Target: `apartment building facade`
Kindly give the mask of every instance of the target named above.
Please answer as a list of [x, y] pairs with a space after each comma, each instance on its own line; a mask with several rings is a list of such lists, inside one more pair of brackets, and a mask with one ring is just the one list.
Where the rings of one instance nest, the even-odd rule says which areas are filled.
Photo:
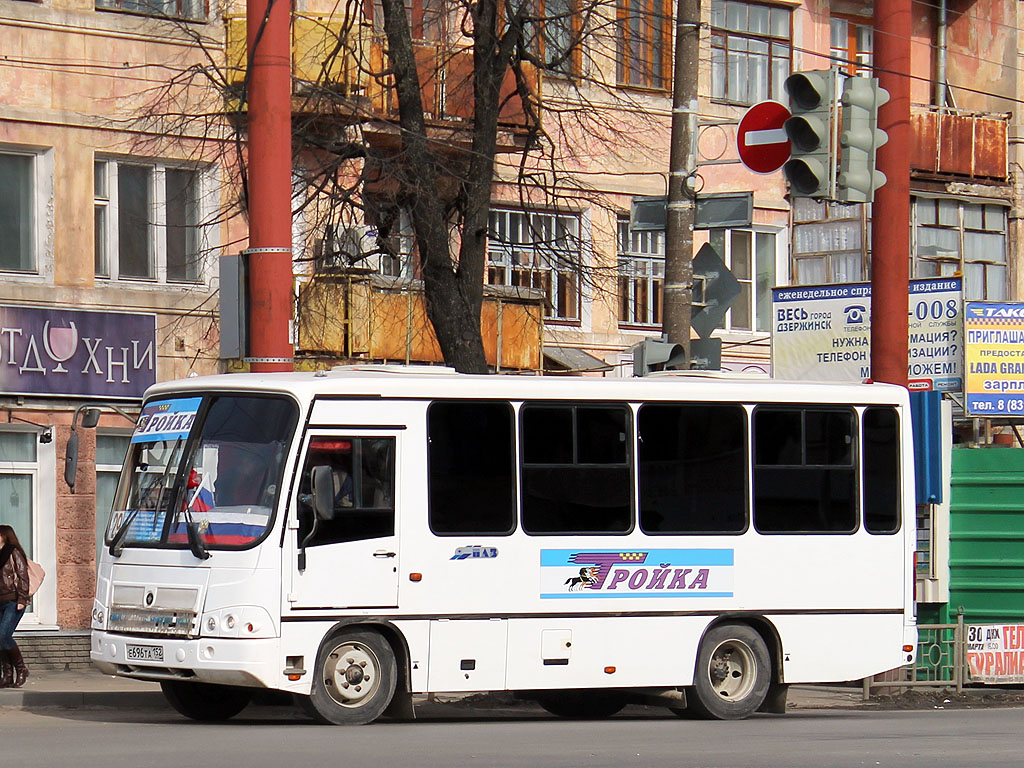
[[[237, 89], [244, 80], [242, 9], [178, 0], [0, 0], [5, 57], [0, 64], [0, 368], [6, 377], [0, 399], [0, 508], [51, 575], [23, 625], [23, 631], [81, 630], [88, 626], [98, 541], [132, 422], [106, 406], [98, 431], [82, 430], [74, 420], [80, 406], [109, 404], [130, 415], [151, 382], [243, 367], [244, 349], [222, 347], [218, 259], [246, 246], [240, 201]], [[542, 160], [519, 161], [528, 126], [509, 89], [491, 211], [483, 320], [485, 348], [494, 369], [630, 376], [631, 346], [660, 331], [666, 241], [660, 205], [667, 191], [674, 5], [666, 0], [619, 0], [580, 14], [578, 3], [548, 1], [545, 13], [557, 15], [543, 33], [544, 70], [533, 82], [551, 152]], [[732, 203], [729, 217], [713, 206], [695, 236], [695, 248], [711, 242], [742, 287], [722, 324], [723, 368], [769, 373], [772, 286], [866, 281], [870, 270], [870, 207], [791, 198], [781, 173], [757, 175], [738, 162], [735, 127], [748, 106], [769, 99], [787, 102], [782, 83], [791, 71], [836, 67], [847, 77], [871, 71], [871, 3], [710, 0], [702, 4], [695, 184], [700, 197]], [[1018, 4], [1003, 0], [950, 4], [939, 1], [914, 3], [911, 276], [963, 274], [966, 299], [1017, 299], [1024, 293], [1016, 255], [1020, 232]], [[319, 366], [354, 360], [441, 362], [425, 316], [412, 227], [386, 178], [375, 178], [357, 215], [338, 215], [302, 182], [316, 153], [296, 155], [294, 343], [298, 365]], [[372, 68], [380, 65], [380, 20], [371, 2], [345, 13], [338, 6], [299, 1], [294, 12], [295, 115], [335, 141], [356, 135], [376, 148], [394, 141], [394, 99]], [[472, 116], [457, 85], [467, 72], [465, 55], [437, 55], [454, 28], [439, 3], [408, 2], [430, 117], [439, 128]], [[73, 428], [81, 437], [82, 454], [75, 494], [64, 481], [64, 449]], [[332, 119], [310, 120], [309, 96], [326, 77], [331, 83]], [[349, 41], [330, 68], [321, 64], [340, 39]]]
[[[155, 97], [175, 73], [203, 63], [194, 36], [220, 35], [220, 23], [184, 25], [152, 16], [161, 8], [112, 0], [3, 1], [0, 6], [0, 298], [3, 387], [0, 393], [0, 520], [13, 525], [30, 556], [42, 564], [48, 575], [19, 627], [31, 649], [34, 637], [68, 634], [67, 643], [46, 641], [59, 665], [61, 651], [82, 646], [74, 636], [88, 629], [95, 590], [95, 562], [114, 489], [142, 393], [154, 381], [224, 370], [218, 355], [215, 251], [245, 232], [220, 215], [223, 171], [185, 131], [165, 135]], [[78, 435], [80, 458], [74, 493], [65, 481], [65, 449], [73, 430]], [[82, 429], [80, 408], [98, 406], [103, 414], [97, 429]], [[205, 8], [175, 7], [171, 13], [190, 18], [206, 15]]]

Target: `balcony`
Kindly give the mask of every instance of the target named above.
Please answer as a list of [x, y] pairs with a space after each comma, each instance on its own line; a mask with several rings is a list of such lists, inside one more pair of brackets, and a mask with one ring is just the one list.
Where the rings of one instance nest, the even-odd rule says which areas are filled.
[[[293, 111], [297, 114], [317, 114], [336, 123], [364, 123], [376, 125], [380, 137], [389, 134], [388, 125], [398, 121], [397, 97], [391, 76], [382, 74], [388, 69], [384, 38], [362, 19], [355, 21], [333, 16], [315, 16], [293, 13], [292, 26]], [[433, 42], [413, 42], [428, 128], [455, 132], [454, 142], [459, 131], [469, 127], [473, 114], [473, 55], [471, 49]], [[240, 91], [246, 72], [246, 20], [244, 15], [228, 15], [224, 18], [227, 61], [226, 77], [229, 88]], [[530, 119], [517, 90], [514, 75], [509, 71], [502, 86], [499, 125], [507, 135], [500, 138], [502, 145], [527, 131]], [[530, 93], [539, 94], [540, 73], [530, 66], [526, 71]]]
[[[300, 288], [298, 301], [297, 356], [315, 360], [375, 361], [409, 363], [443, 363], [443, 357], [427, 316], [422, 282], [355, 271], [347, 274], [318, 274]], [[488, 365], [500, 370], [540, 371], [542, 358], [543, 296], [537, 291], [486, 286], [481, 316], [481, 329]]]
[[915, 176], [970, 182], [1007, 183], [1008, 174], [1007, 161], [1009, 115], [1000, 115], [938, 111], [922, 107], [913, 107], [911, 118], [914, 140], [911, 149], [911, 169]]

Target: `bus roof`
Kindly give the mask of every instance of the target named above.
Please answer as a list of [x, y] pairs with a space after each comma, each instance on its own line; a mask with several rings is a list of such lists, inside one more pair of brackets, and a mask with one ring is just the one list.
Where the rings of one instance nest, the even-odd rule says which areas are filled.
[[178, 392], [245, 392], [289, 393], [301, 401], [330, 396], [413, 399], [454, 398], [593, 400], [704, 400], [766, 402], [816, 402], [862, 404], [883, 403], [904, 404], [908, 402], [907, 389], [895, 385], [792, 381], [701, 371], [669, 372], [634, 378], [604, 378], [580, 376], [541, 376], [517, 374], [478, 375], [460, 374], [449, 368], [429, 366], [356, 365], [311, 372], [263, 373], [238, 373], [196, 377], [158, 383], [147, 390], [146, 398]]

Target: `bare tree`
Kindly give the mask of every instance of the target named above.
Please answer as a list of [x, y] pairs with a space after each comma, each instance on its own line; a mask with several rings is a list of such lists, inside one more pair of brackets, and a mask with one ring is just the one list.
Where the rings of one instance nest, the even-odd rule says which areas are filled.
[[[414, 0], [411, 13], [402, 0], [345, 1], [321, 14], [306, 12], [302, 18], [306, 30], [319, 28], [315, 66], [296, 73], [293, 123], [296, 188], [294, 211], [319, 228], [369, 220], [376, 226], [378, 250], [395, 257], [394, 235], [408, 223], [418, 275], [423, 279], [427, 311], [446, 363], [463, 372], [487, 372], [480, 326], [492, 199], [498, 188], [530, 207], [571, 208], [608, 204], [588, 175], [596, 163], [607, 174], [630, 174], [656, 150], [667, 160], [667, 114], [651, 115], [650, 101], [643, 93], [619, 89], [616, 83], [632, 70], [668, 70], [670, 53], [630, 43], [623, 30], [644, 30], [639, 39], [656, 39], [671, 19], [627, 16], [618, 0]], [[245, 209], [244, 80], [239, 85], [238, 62], [223, 62], [210, 42], [190, 30], [205, 56], [180, 70], [152, 94], [144, 118], [157, 136], [207, 136], [219, 149], [241, 192], [235, 202]], [[609, 288], [616, 267], [590, 259], [581, 233], [532, 231], [529, 236], [553, 262], [563, 258], [555, 240], [576, 237], [580, 257], [572, 263], [549, 263], [550, 269], [571, 270], [593, 290]], [[208, 98], [213, 91], [236, 107], [219, 115]], [[664, 162], [656, 162], [646, 172], [663, 173]]]

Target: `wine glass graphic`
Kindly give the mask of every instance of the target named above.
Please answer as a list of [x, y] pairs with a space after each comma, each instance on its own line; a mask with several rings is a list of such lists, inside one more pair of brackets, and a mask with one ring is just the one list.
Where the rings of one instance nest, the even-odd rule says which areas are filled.
[[53, 372], [68, 373], [62, 364], [72, 358], [77, 350], [78, 342], [78, 337], [76, 325], [73, 321], [68, 322], [70, 327], [63, 327], [59, 326], [51, 327], [49, 319], [44, 324], [43, 340], [45, 349], [49, 357], [58, 363]]

